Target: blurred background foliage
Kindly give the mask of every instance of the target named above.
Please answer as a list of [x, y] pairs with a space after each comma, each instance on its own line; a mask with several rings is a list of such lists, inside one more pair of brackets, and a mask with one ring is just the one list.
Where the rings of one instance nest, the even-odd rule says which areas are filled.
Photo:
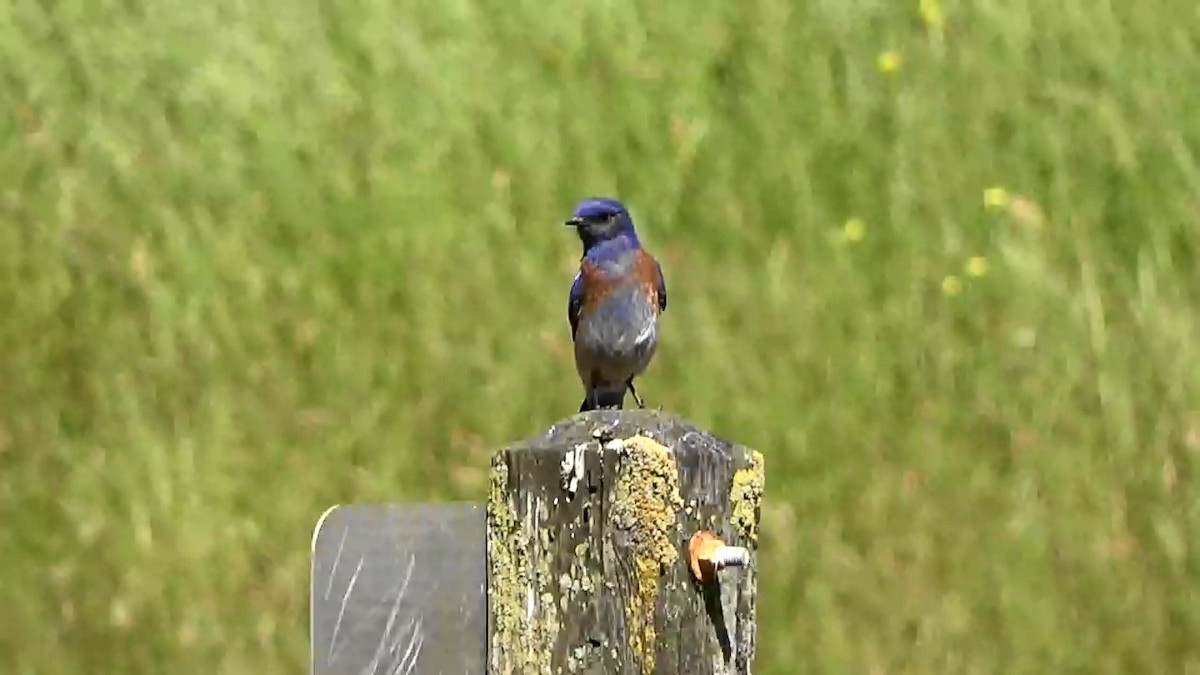
[[663, 260], [672, 292], [659, 355], [638, 389], [650, 402], [765, 452], [769, 475], [761, 553], [760, 672], [1200, 673], [1200, 273], [1200, 13], [1192, 2], [789, 0], [539, 3], [522, 0], [316, 0], [284, 3], [160, 0], [11, 0], [0, 9], [0, 663], [6, 673], [289, 673], [307, 669], [308, 543], [316, 518], [330, 503], [481, 498], [490, 449], [541, 430], [579, 405], [564, 304], [579, 245], [561, 223], [578, 197], [610, 193], [630, 204], [648, 247]]

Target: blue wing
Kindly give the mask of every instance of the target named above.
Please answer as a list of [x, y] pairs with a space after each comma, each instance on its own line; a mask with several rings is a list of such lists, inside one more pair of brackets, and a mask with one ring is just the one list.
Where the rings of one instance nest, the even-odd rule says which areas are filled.
[[656, 260], [655, 262], [658, 280], [657, 281], [657, 287], [658, 303], [660, 311], [665, 311], [667, 304], [667, 291], [665, 279], [661, 266]]
[[572, 339], [574, 339], [578, 327], [580, 311], [583, 304], [583, 293], [582, 276], [580, 272], [576, 272], [570, 291], [568, 301], [568, 318], [571, 329]]

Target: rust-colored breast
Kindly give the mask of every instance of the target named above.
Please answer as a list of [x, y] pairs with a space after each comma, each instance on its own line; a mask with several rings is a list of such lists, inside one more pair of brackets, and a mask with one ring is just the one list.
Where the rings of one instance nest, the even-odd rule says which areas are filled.
[[655, 259], [643, 249], [639, 248], [633, 252], [634, 259], [626, 275], [616, 276], [605, 271], [601, 266], [586, 259], [581, 261], [581, 274], [584, 299], [583, 304], [583, 311], [605, 299], [614, 288], [632, 279], [636, 281], [652, 306], [658, 307], [659, 272]]
[[586, 259], [581, 260], [581, 278], [583, 293], [582, 313], [586, 313], [588, 309], [602, 301], [621, 280], [620, 278], [613, 278], [604, 272], [601, 266]]
[[633, 271], [637, 278], [641, 287], [646, 294], [652, 306], [659, 308], [658, 288], [660, 287], [659, 268], [653, 256], [644, 249], [640, 248], [636, 252], [635, 262]]

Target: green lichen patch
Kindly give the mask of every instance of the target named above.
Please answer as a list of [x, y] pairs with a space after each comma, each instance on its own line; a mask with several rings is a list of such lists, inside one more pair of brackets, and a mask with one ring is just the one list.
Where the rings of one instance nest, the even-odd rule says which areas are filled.
[[749, 449], [750, 465], [735, 472], [731, 483], [730, 500], [732, 511], [732, 523], [740, 534], [757, 543], [760, 510], [765, 484], [764, 458], [760, 452]]
[[677, 562], [678, 552], [671, 541], [677, 512], [683, 505], [679, 490], [678, 470], [671, 450], [642, 435], [623, 440], [624, 452], [613, 493], [611, 514], [616, 526], [631, 533], [635, 559], [636, 590], [626, 606], [626, 620], [631, 650], [641, 664], [643, 673], [652, 673], [656, 638], [654, 617], [662, 569]]

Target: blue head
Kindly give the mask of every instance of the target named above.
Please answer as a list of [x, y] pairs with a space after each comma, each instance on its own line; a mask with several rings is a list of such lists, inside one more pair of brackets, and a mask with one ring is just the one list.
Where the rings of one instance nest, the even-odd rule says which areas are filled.
[[632, 246], [637, 247], [639, 244], [632, 219], [626, 207], [615, 199], [598, 197], [585, 199], [577, 204], [570, 219], [566, 221], [566, 225], [574, 227], [583, 245], [585, 253], [598, 244], [623, 237], [627, 239]]

